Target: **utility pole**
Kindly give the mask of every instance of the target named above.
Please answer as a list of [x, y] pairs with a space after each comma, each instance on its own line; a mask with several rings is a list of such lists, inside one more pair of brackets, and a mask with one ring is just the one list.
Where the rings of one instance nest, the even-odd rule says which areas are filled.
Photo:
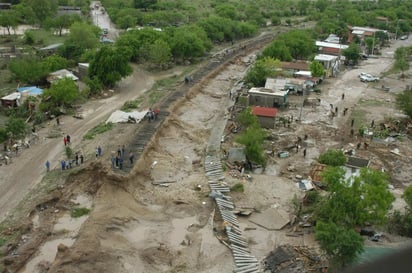
[[375, 30], [373, 37], [372, 51], [372, 56], [374, 53], [375, 39], [376, 32]]

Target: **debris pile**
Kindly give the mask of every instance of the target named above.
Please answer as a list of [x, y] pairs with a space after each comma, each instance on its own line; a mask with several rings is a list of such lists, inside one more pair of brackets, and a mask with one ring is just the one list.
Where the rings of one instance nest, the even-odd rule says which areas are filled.
[[283, 245], [278, 247], [274, 250], [270, 252], [268, 256], [264, 259], [265, 272], [278, 273], [298, 273], [321, 272], [326, 272], [327, 267], [325, 263], [325, 259], [319, 255], [315, 249], [302, 246]]

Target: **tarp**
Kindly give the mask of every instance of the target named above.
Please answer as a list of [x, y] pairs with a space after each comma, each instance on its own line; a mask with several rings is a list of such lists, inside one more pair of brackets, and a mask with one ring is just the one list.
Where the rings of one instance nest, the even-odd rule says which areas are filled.
[[35, 86], [25, 86], [27, 87], [23, 87], [17, 88], [17, 90], [18, 92], [33, 96], [39, 95], [43, 93], [43, 89], [39, 88]]
[[130, 117], [134, 118], [138, 124], [142, 119], [143, 119], [147, 112], [147, 111], [140, 112], [138, 111], [126, 112], [119, 110], [115, 110], [117, 111], [113, 112], [106, 122], [106, 124], [110, 122], [113, 123], [127, 123]]

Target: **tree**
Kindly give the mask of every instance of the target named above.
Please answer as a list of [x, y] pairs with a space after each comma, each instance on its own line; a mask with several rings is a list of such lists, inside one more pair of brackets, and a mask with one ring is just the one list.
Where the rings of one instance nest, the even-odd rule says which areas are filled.
[[353, 228], [357, 225], [363, 226], [365, 223], [378, 224], [382, 224], [386, 222], [387, 218], [387, 214], [395, 197], [388, 191], [388, 177], [385, 173], [365, 168], [361, 169], [359, 176], [351, 177], [345, 181], [345, 173], [343, 169], [339, 167], [329, 167], [324, 170], [322, 174], [323, 181], [328, 184], [328, 194], [317, 209], [316, 214], [319, 220], [332, 222], [347, 228]]
[[75, 45], [83, 50], [95, 48], [99, 42], [99, 35], [101, 31], [98, 27], [85, 23], [80, 22], [76, 22], [71, 25], [70, 29], [70, 33], [67, 40], [65, 41], [65, 45], [71, 45], [71, 44]]
[[13, 60], [9, 65], [9, 69], [12, 73], [15, 78], [23, 83], [33, 84], [37, 84], [42, 83], [45, 79], [48, 73], [47, 69], [44, 67], [43, 63], [36, 58], [30, 57], [25, 58]]
[[7, 120], [6, 127], [6, 131], [9, 136], [13, 139], [18, 139], [22, 138], [27, 134], [28, 130], [28, 126], [23, 118], [15, 118], [11, 117]]
[[60, 107], [70, 108], [72, 105], [80, 96], [76, 83], [70, 78], [67, 77], [53, 82], [50, 88], [45, 90], [42, 96], [42, 101], [40, 107], [41, 111], [48, 111], [54, 114], [60, 113]]
[[316, 77], [320, 77], [324, 76], [324, 69], [323, 65], [320, 62], [316, 61], [312, 61], [310, 65], [310, 69], [312, 76]]
[[266, 164], [266, 160], [262, 144], [265, 137], [265, 133], [260, 127], [256, 126], [251, 126], [253, 127], [249, 127], [236, 138], [236, 142], [245, 145], [245, 154], [248, 159], [253, 162], [264, 165]]
[[250, 107], [248, 107], [238, 115], [237, 118], [238, 121], [241, 125], [242, 126], [246, 128], [249, 127], [258, 127], [259, 125], [258, 119], [257, 116], [253, 115]]
[[247, 73], [245, 77], [246, 82], [250, 83], [254, 86], [264, 86], [265, 82], [268, 77], [273, 77], [277, 75], [279, 73], [280, 61], [269, 57], [264, 57], [264, 58], [257, 60], [253, 66]]
[[104, 86], [108, 87], [112, 87], [120, 80], [124, 77], [129, 75], [132, 73], [132, 69], [129, 63], [130, 56], [127, 51], [120, 47], [104, 46], [97, 52], [94, 58], [90, 63], [89, 68], [89, 76], [92, 78], [97, 77]]
[[62, 69], [67, 67], [67, 59], [66, 59], [63, 57], [56, 55], [52, 55], [43, 59], [42, 62], [45, 69], [49, 72], [51, 72]]
[[333, 265], [335, 269], [340, 270], [349, 264], [353, 262], [356, 258], [363, 250], [363, 239], [355, 230], [346, 228], [330, 221], [329, 222], [317, 221], [315, 229], [315, 237], [318, 241], [321, 247], [331, 259]]
[[345, 165], [347, 160], [345, 155], [344, 154], [341, 150], [337, 150], [331, 149], [329, 150], [328, 150], [324, 153], [320, 155], [318, 161], [323, 164], [325, 164], [331, 166], [341, 166]]
[[375, 43], [375, 39], [372, 37], [367, 37], [366, 39], [365, 37], [365, 42], [368, 54], [371, 54], [373, 52], [373, 48]]
[[202, 56], [206, 51], [210, 49], [212, 45], [204, 30], [197, 26], [186, 26], [184, 27], [180, 27], [176, 29], [172, 30], [170, 39], [169, 43], [171, 47], [172, 53], [175, 58], [186, 59], [190, 59]]
[[54, 28], [58, 32], [59, 36], [62, 36], [62, 33], [64, 29], [68, 29], [75, 21], [81, 21], [80, 17], [76, 14], [72, 15], [63, 14], [63, 15], [55, 17], [56, 18], [50, 18], [45, 21], [46, 26], [49, 27]]
[[405, 190], [402, 196], [402, 197], [405, 201], [409, 207], [410, 210], [412, 210], [412, 186], [408, 186]]
[[41, 23], [55, 14], [56, 14], [57, 10], [58, 4], [57, 0], [25, 0], [24, 3], [30, 7], [34, 13], [35, 17], [38, 20], [36, 21]]
[[395, 60], [394, 67], [402, 71], [402, 77], [404, 72], [405, 71], [409, 69], [408, 54], [409, 56], [408, 49], [409, 48], [404, 47], [400, 47], [396, 49], [395, 54]]
[[284, 41], [282, 40], [275, 40], [275, 41], [265, 48], [262, 52], [262, 56], [269, 57], [283, 61], [290, 61], [293, 59], [288, 47]]
[[13, 29], [18, 25], [17, 14], [15, 11], [11, 10], [12, 11], [4, 12], [0, 12], [0, 24], [1, 26], [6, 28], [8, 32], [9, 35], [11, 35], [10, 29]]
[[412, 118], [412, 92], [407, 90], [406, 90], [396, 96], [396, 100], [398, 107], [407, 115], [411, 118]]
[[147, 10], [149, 8], [153, 6], [157, 3], [157, 0], [134, 0], [134, 6], [135, 8]]
[[168, 43], [163, 40], [159, 39], [154, 42], [150, 47], [149, 56], [149, 61], [158, 66], [161, 66], [166, 64], [170, 61], [171, 57], [171, 50]]
[[350, 61], [354, 63], [355, 64], [357, 63], [360, 57], [359, 54], [360, 54], [360, 50], [358, 45], [356, 43], [352, 42], [347, 49], [343, 50], [342, 53], [348, 61]]

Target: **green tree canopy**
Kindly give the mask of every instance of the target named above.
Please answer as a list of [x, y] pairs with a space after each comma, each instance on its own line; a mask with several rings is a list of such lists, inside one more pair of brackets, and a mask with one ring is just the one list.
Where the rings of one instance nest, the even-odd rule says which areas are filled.
[[4, 27], [6, 28], [9, 35], [11, 35], [11, 31], [10, 30], [15, 28], [18, 25], [17, 14], [18, 13], [13, 10], [9, 10], [11, 11], [4, 12], [0, 12], [0, 26]]
[[402, 196], [404, 200], [405, 200], [408, 205], [410, 210], [412, 210], [412, 186], [408, 186], [405, 190]]
[[409, 63], [407, 59], [408, 59], [409, 53], [410, 48], [402, 47], [400, 47], [396, 49], [395, 54], [395, 60], [394, 67], [402, 71], [402, 73], [407, 70], [409, 69]]
[[190, 59], [202, 56], [205, 52], [211, 49], [212, 45], [204, 30], [202, 28], [195, 26], [185, 26], [174, 29], [169, 32], [170, 37], [169, 39], [169, 43], [171, 47], [172, 53], [175, 58], [184, 59]]
[[122, 47], [104, 46], [97, 52], [94, 58], [90, 63], [89, 68], [89, 76], [92, 78], [97, 77], [104, 86], [108, 87], [112, 87], [120, 80], [124, 77], [129, 75], [132, 73], [132, 69], [129, 63], [130, 53]]
[[62, 36], [62, 33], [64, 29], [68, 29], [75, 21], [80, 22], [81, 18], [76, 14], [72, 15], [65, 14], [53, 18], [49, 18], [45, 20], [44, 24], [49, 28], [54, 28], [59, 35], [60, 36]]
[[412, 118], [412, 92], [407, 90], [406, 90], [396, 96], [396, 100], [398, 107], [407, 115], [411, 118]]
[[310, 69], [312, 76], [316, 77], [320, 77], [324, 76], [324, 69], [323, 65], [320, 62], [316, 61], [312, 61], [310, 65]]
[[23, 118], [15, 118], [11, 117], [7, 120], [6, 125], [6, 131], [8, 136], [15, 139], [19, 139], [24, 137], [27, 133], [29, 128], [28, 127], [28, 126]]
[[48, 111], [54, 114], [58, 114], [60, 111], [60, 107], [66, 108], [70, 108], [73, 104], [73, 103], [77, 101], [80, 95], [78, 88], [75, 82], [70, 78], [67, 77], [56, 81], [52, 83], [50, 88], [45, 90], [42, 96], [42, 101], [40, 107], [41, 111]]
[[236, 142], [245, 145], [245, 154], [248, 159], [253, 162], [264, 165], [266, 164], [266, 159], [264, 154], [264, 150], [262, 145], [264, 140], [266, 136], [265, 132], [258, 126], [249, 127], [244, 131], [236, 138]]
[[259, 125], [259, 124], [257, 116], [253, 115], [250, 107], [247, 107], [245, 110], [240, 113], [237, 117], [237, 119], [241, 125], [242, 126], [246, 128], [249, 127], [258, 127]]
[[363, 250], [363, 239], [355, 230], [346, 228], [330, 221], [326, 222], [321, 221], [317, 221], [315, 229], [315, 237], [318, 241], [321, 247], [331, 259], [332, 264], [334, 268], [338, 270], [353, 262], [357, 257]]
[[58, 1], [56, 0], [23, 0], [23, 3], [27, 6], [31, 8], [35, 16], [36, 20], [36, 21], [41, 23], [45, 21], [46, 19], [51, 17], [55, 15], [57, 11], [58, 5]]
[[73, 44], [77, 46], [83, 50], [95, 48], [99, 42], [99, 35], [101, 31], [98, 27], [86, 23], [78, 22], [74, 22], [70, 28], [70, 33], [67, 40], [65, 41], [65, 45]]
[[381, 172], [365, 168], [361, 169], [359, 176], [352, 177], [346, 180], [344, 175], [345, 173], [341, 167], [329, 167], [323, 171], [322, 176], [323, 180], [328, 184], [328, 196], [318, 208], [316, 213], [319, 220], [326, 221], [330, 221], [348, 228], [353, 228], [357, 225], [361, 226], [368, 222], [374, 224], [382, 224], [386, 222], [387, 218], [387, 214], [395, 197], [388, 191], [388, 178], [386, 174]]
[[246, 82], [250, 83], [254, 86], [264, 86], [267, 78], [272, 77], [274, 77], [279, 74], [280, 62], [281, 61], [268, 57], [264, 57], [264, 58], [257, 60], [253, 66], [247, 73], [245, 77]]
[[163, 40], [159, 39], [158, 39], [150, 46], [148, 56], [148, 60], [152, 63], [160, 67], [163, 65], [165, 65], [170, 61], [172, 54], [171, 55], [171, 50], [168, 43]]
[[157, 3], [157, 0], [134, 0], [134, 7], [139, 9], [143, 9], [147, 10], [147, 9], [152, 7], [153, 6]]
[[293, 59], [290, 51], [288, 47], [284, 41], [282, 40], [276, 40], [273, 42], [262, 51], [262, 56], [267, 57], [269, 57], [283, 61], [290, 61]]
[[360, 51], [359, 46], [355, 43], [352, 42], [347, 49], [343, 50], [342, 53], [348, 61], [350, 61], [354, 63], [355, 64], [357, 63], [360, 57], [360, 55], [359, 57]]
[[23, 83], [32, 84], [39, 84], [43, 82], [49, 72], [44, 65], [39, 59], [31, 57], [20, 59], [16, 59], [10, 62], [9, 69], [12, 73], [15, 79]]
[[43, 59], [42, 62], [44, 67], [48, 72], [52, 72], [58, 70], [63, 69], [67, 67], [67, 59], [66, 59], [63, 57], [56, 55], [52, 55]]
[[347, 160], [345, 155], [344, 154], [341, 150], [329, 149], [324, 153], [320, 155], [318, 161], [323, 164], [325, 164], [331, 166], [341, 166], [345, 165]]

